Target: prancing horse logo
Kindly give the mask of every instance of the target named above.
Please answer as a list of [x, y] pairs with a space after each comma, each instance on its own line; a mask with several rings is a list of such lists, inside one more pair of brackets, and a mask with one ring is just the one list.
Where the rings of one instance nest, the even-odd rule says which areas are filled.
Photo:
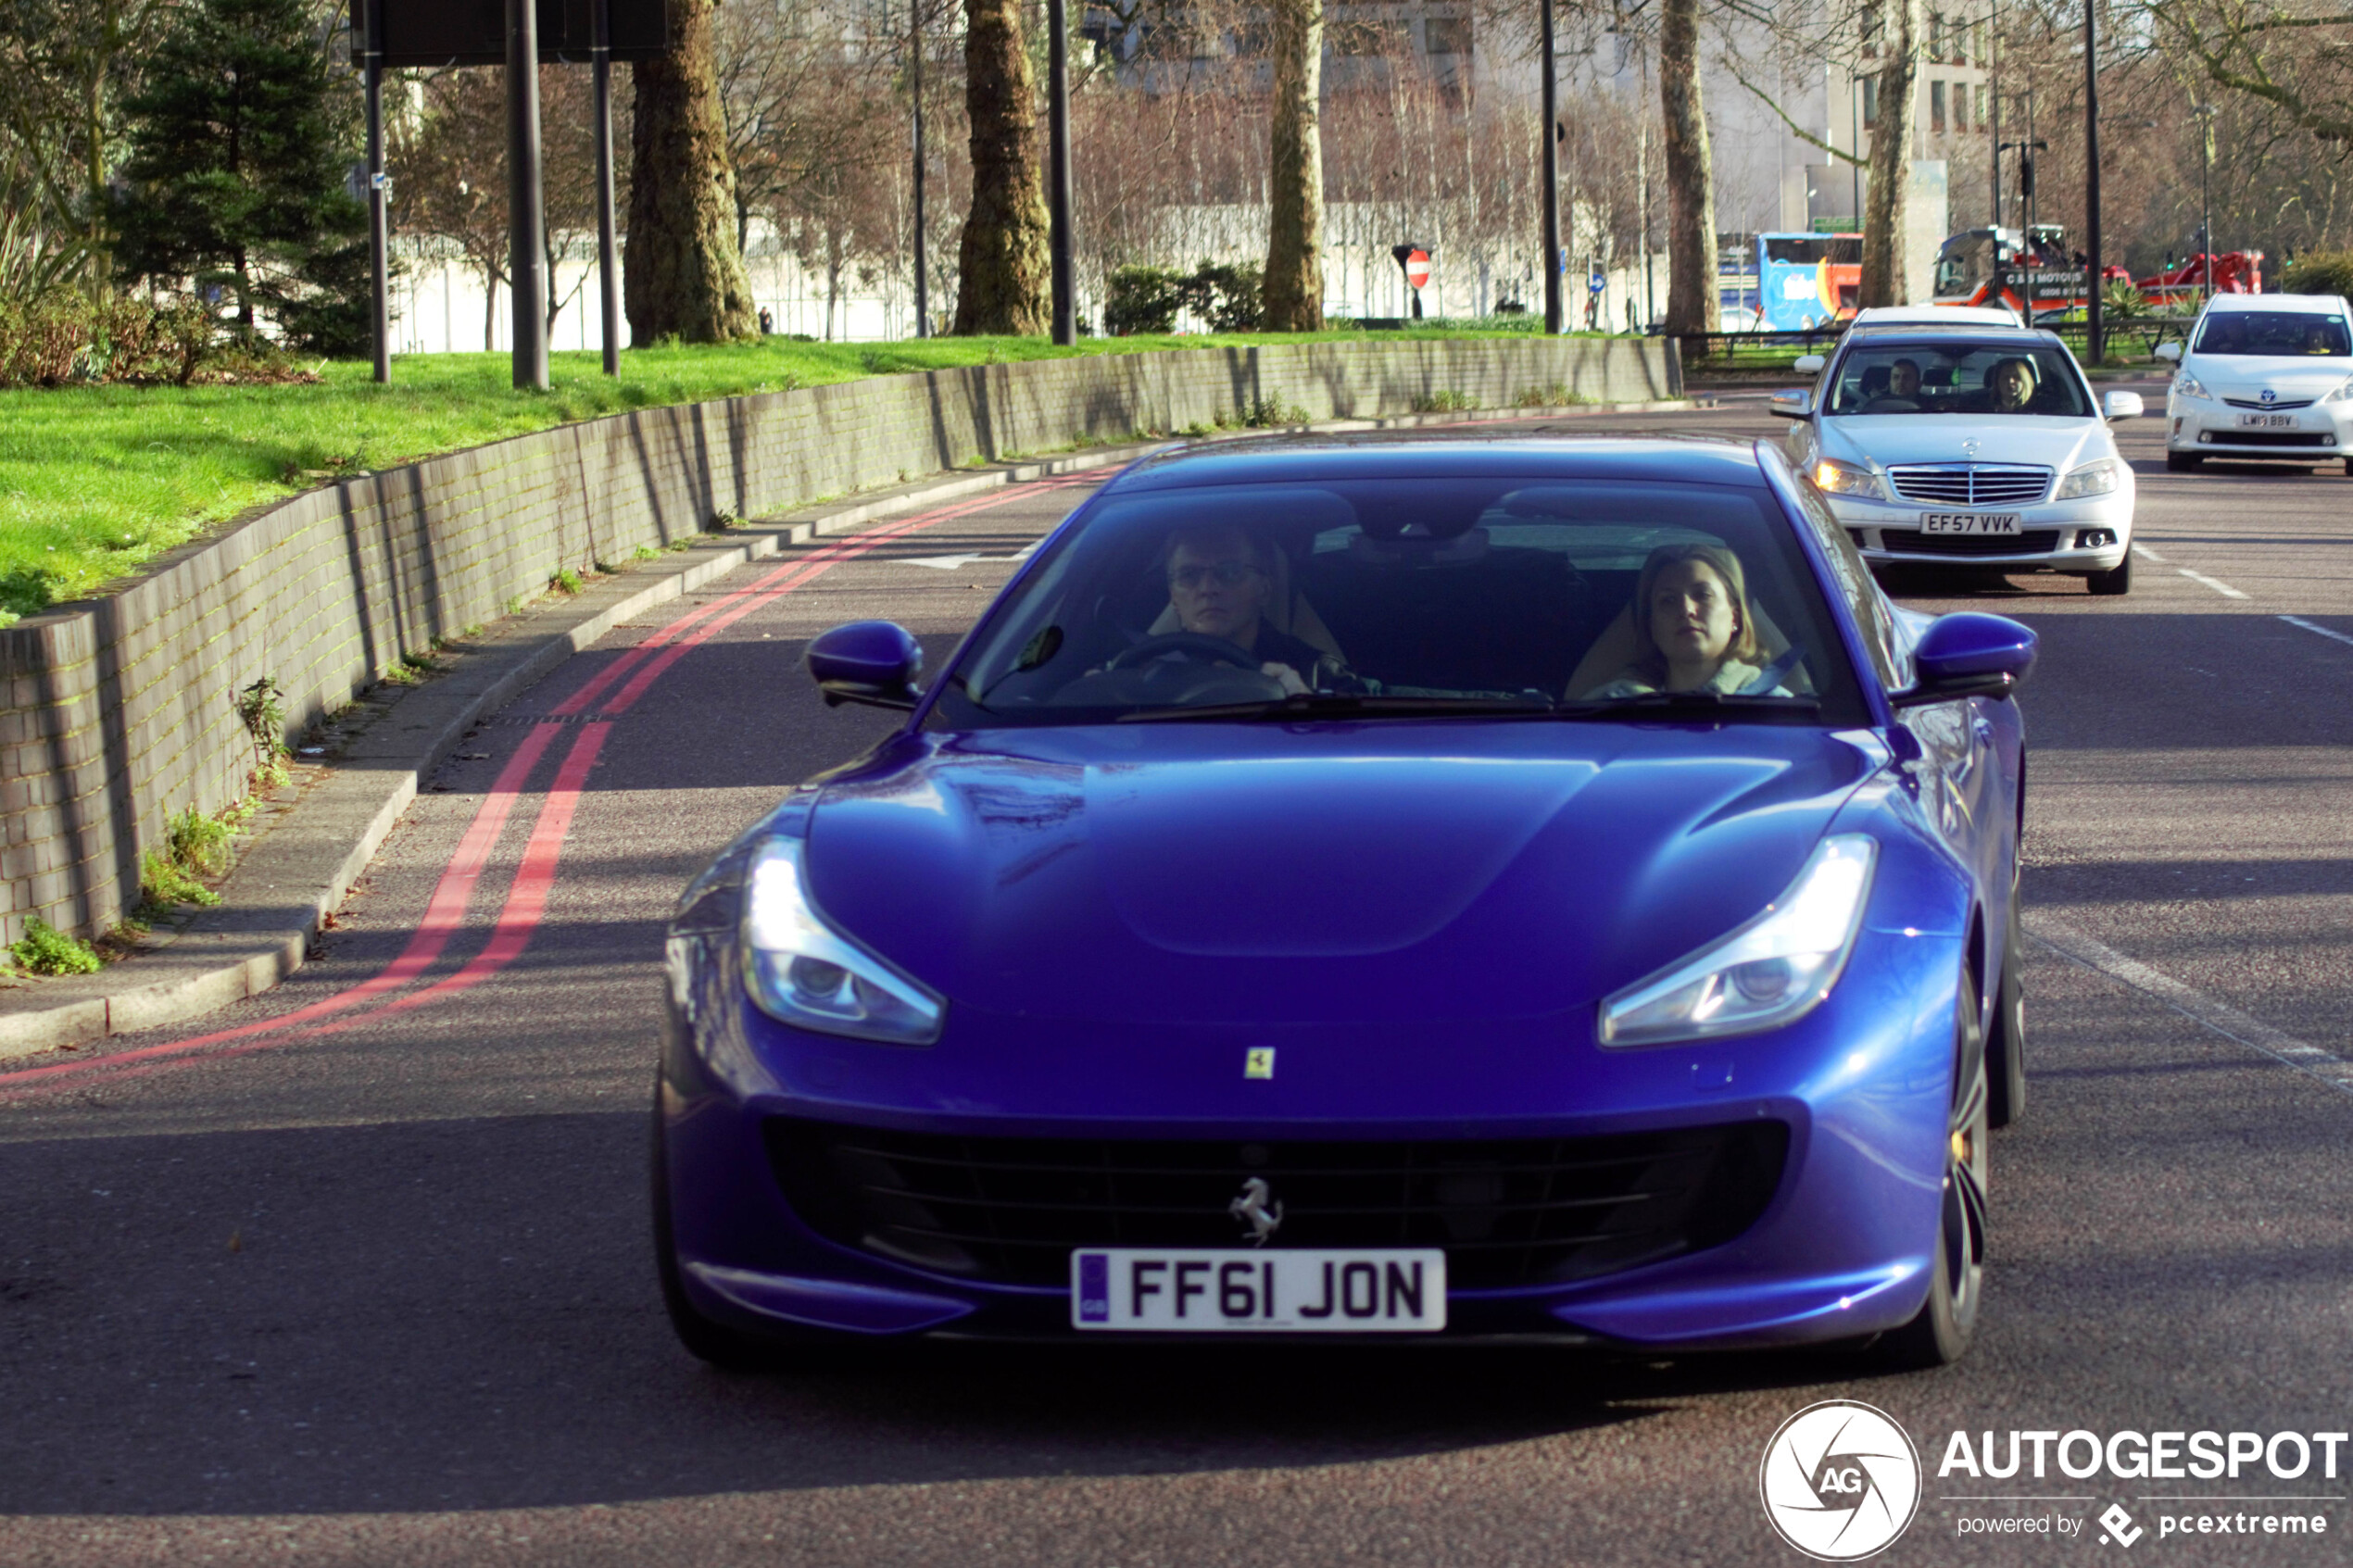
[[1281, 1224], [1284, 1206], [1277, 1200], [1269, 1205], [1270, 1189], [1266, 1180], [1252, 1176], [1246, 1181], [1241, 1196], [1229, 1202], [1229, 1213], [1252, 1226], [1251, 1244], [1262, 1247]]

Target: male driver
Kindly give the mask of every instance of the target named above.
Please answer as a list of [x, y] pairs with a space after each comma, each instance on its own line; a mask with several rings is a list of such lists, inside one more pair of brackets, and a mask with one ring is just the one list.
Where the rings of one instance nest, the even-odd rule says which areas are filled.
[[1320, 662], [1335, 667], [1339, 662], [1305, 642], [1279, 631], [1265, 618], [1275, 585], [1260, 546], [1239, 527], [1212, 525], [1180, 529], [1173, 534], [1166, 564], [1170, 598], [1182, 631], [1222, 639], [1261, 658], [1260, 671], [1278, 681], [1286, 694], [1304, 694]]
[[1919, 369], [1915, 361], [1907, 358], [1898, 358], [1891, 367], [1887, 396], [1917, 404], [1921, 378]]

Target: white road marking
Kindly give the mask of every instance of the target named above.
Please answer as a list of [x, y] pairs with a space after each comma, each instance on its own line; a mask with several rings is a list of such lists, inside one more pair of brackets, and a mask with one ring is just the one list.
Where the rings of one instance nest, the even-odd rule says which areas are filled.
[[2131, 546], [2134, 553], [2150, 561], [2161, 564], [2167, 564], [2167, 558], [2153, 549], [2136, 542]]
[[2296, 1038], [2120, 953], [2044, 913], [2029, 910], [2022, 920], [2028, 935], [2064, 957], [2145, 993], [2217, 1034], [2259, 1051], [2336, 1090], [2353, 1097], [2353, 1063], [2324, 1048]]
[[2336, 641], [2353, 646], [2353, 635], [2327, 628], [2293, 615], [2282, 615], [2277, 618], [2290, 624]]
[[943, 571], [957, 571], [978, 562], [1017, 562], [1025, 560], [1038, 549], [1040, 540], [1013, 554], [1005, 555], [968, 554], [925, 558], [900, 558], [891, 564], [919, 566]]
[[2249, 598], [2247, 595], [2214, 578], [2185, 568], [2176, 568], [2179, 574], [2216, 592], [2227, 597], [2243, 600]]

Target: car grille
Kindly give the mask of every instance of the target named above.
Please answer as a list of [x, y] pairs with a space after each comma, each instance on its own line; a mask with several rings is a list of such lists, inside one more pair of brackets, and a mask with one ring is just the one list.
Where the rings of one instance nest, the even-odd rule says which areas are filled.
[[1916, 530], [1882, 529], [1881, 536], [1883, 551], [1953, 557], [1980, 557], [2046, 554], [2057, 547], [2058, 530], [2033, 530], [2009, 535], [1963, 534], [1927, 534]]
[[1264, 1178], [1283, 1208], [1277, 1247], [1442, 1247], [1453, 1286], [1494, 1288], [1580, 1279], [1723, 1243], [1747, 1229], [1768, 1203], [1781, 1177], [1790, 1137], [1784, 1123], [1765, 1121], [1609, 1136], [1471, 1141], [1126, 1140], [979, 1137], [910, 1133], [778, 1117], [765, 1123], [770, 1155], [787, 1202], [823, 1236], [933, 1272], [998, 1283], [1060, 1286], [1069, 1279], [1068, 1253], [1077, 1247], [1232, 1247], [1246, 1240], [1246, 1227], [1228, 1211], [1250, 1177]]
[[2292, 410], [2311, 406], [2313, 399], [2290, 400], [2278, 400], [2267, 403], [2259, 400], [2224, 397], [2223, 401], [2231, 407], [2252, 410], [2275, 411]]
[[2041, 500], [2050, 484], [2053, 470], [2045, 467], [1957, 463], [1954, 464], [1894, 466], [1888, 470], [1897, 495], [1905, 499], [1940, 504], [1981, 506], [2030, 504]]
[[2286, 433], [2229, 430], [2214, 432], [2214, 445], [2243, 446], [2301, 447], [2334, 446], [2333, 435], [2315, 433]]

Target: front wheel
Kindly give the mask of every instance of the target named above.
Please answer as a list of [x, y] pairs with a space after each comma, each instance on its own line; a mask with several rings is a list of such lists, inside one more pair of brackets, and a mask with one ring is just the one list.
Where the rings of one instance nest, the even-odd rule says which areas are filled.
[[2023, 1057], [2026, 1035], [2018, 911], [2014, 891], [2000, 978], [1986, 1042], [1989, 1127], [2001, 1128], [2016, 1123], [2025, 1107], [2027, 1089]]
[[[2203, 460], [2202, 454], [2169, 451], [2166, 456], [2168, 471], [2179, 473], [2195, 472], [2201, 467]], [[2353, 461], [2347, 461], [2347, 473], [2353, 473]]]
[[2116, 568], [2089, 574], [2086, 580], [2089, 592], [2094, 595], [2106, 596], [2121, 596], [2129, 593], [2131, 585], [2132, 558], [2128, 547], [2127, 554]]
[[1943, 1193], [1931, 1286], [1926, 1302], [1909, 1323], [1886, 1336], [1874, 1348], [1881, 1361], [1895, 1370], [1922, 1370], [1953, 1363], [1965, 1354], [1972, 1339], [1980, 1310], [1987, 1236], [1986, 1165], [1988, 1085], [1977, 985], [1964, 976], [1957, 1007], [1955, 1093], [1948, 1119]]

